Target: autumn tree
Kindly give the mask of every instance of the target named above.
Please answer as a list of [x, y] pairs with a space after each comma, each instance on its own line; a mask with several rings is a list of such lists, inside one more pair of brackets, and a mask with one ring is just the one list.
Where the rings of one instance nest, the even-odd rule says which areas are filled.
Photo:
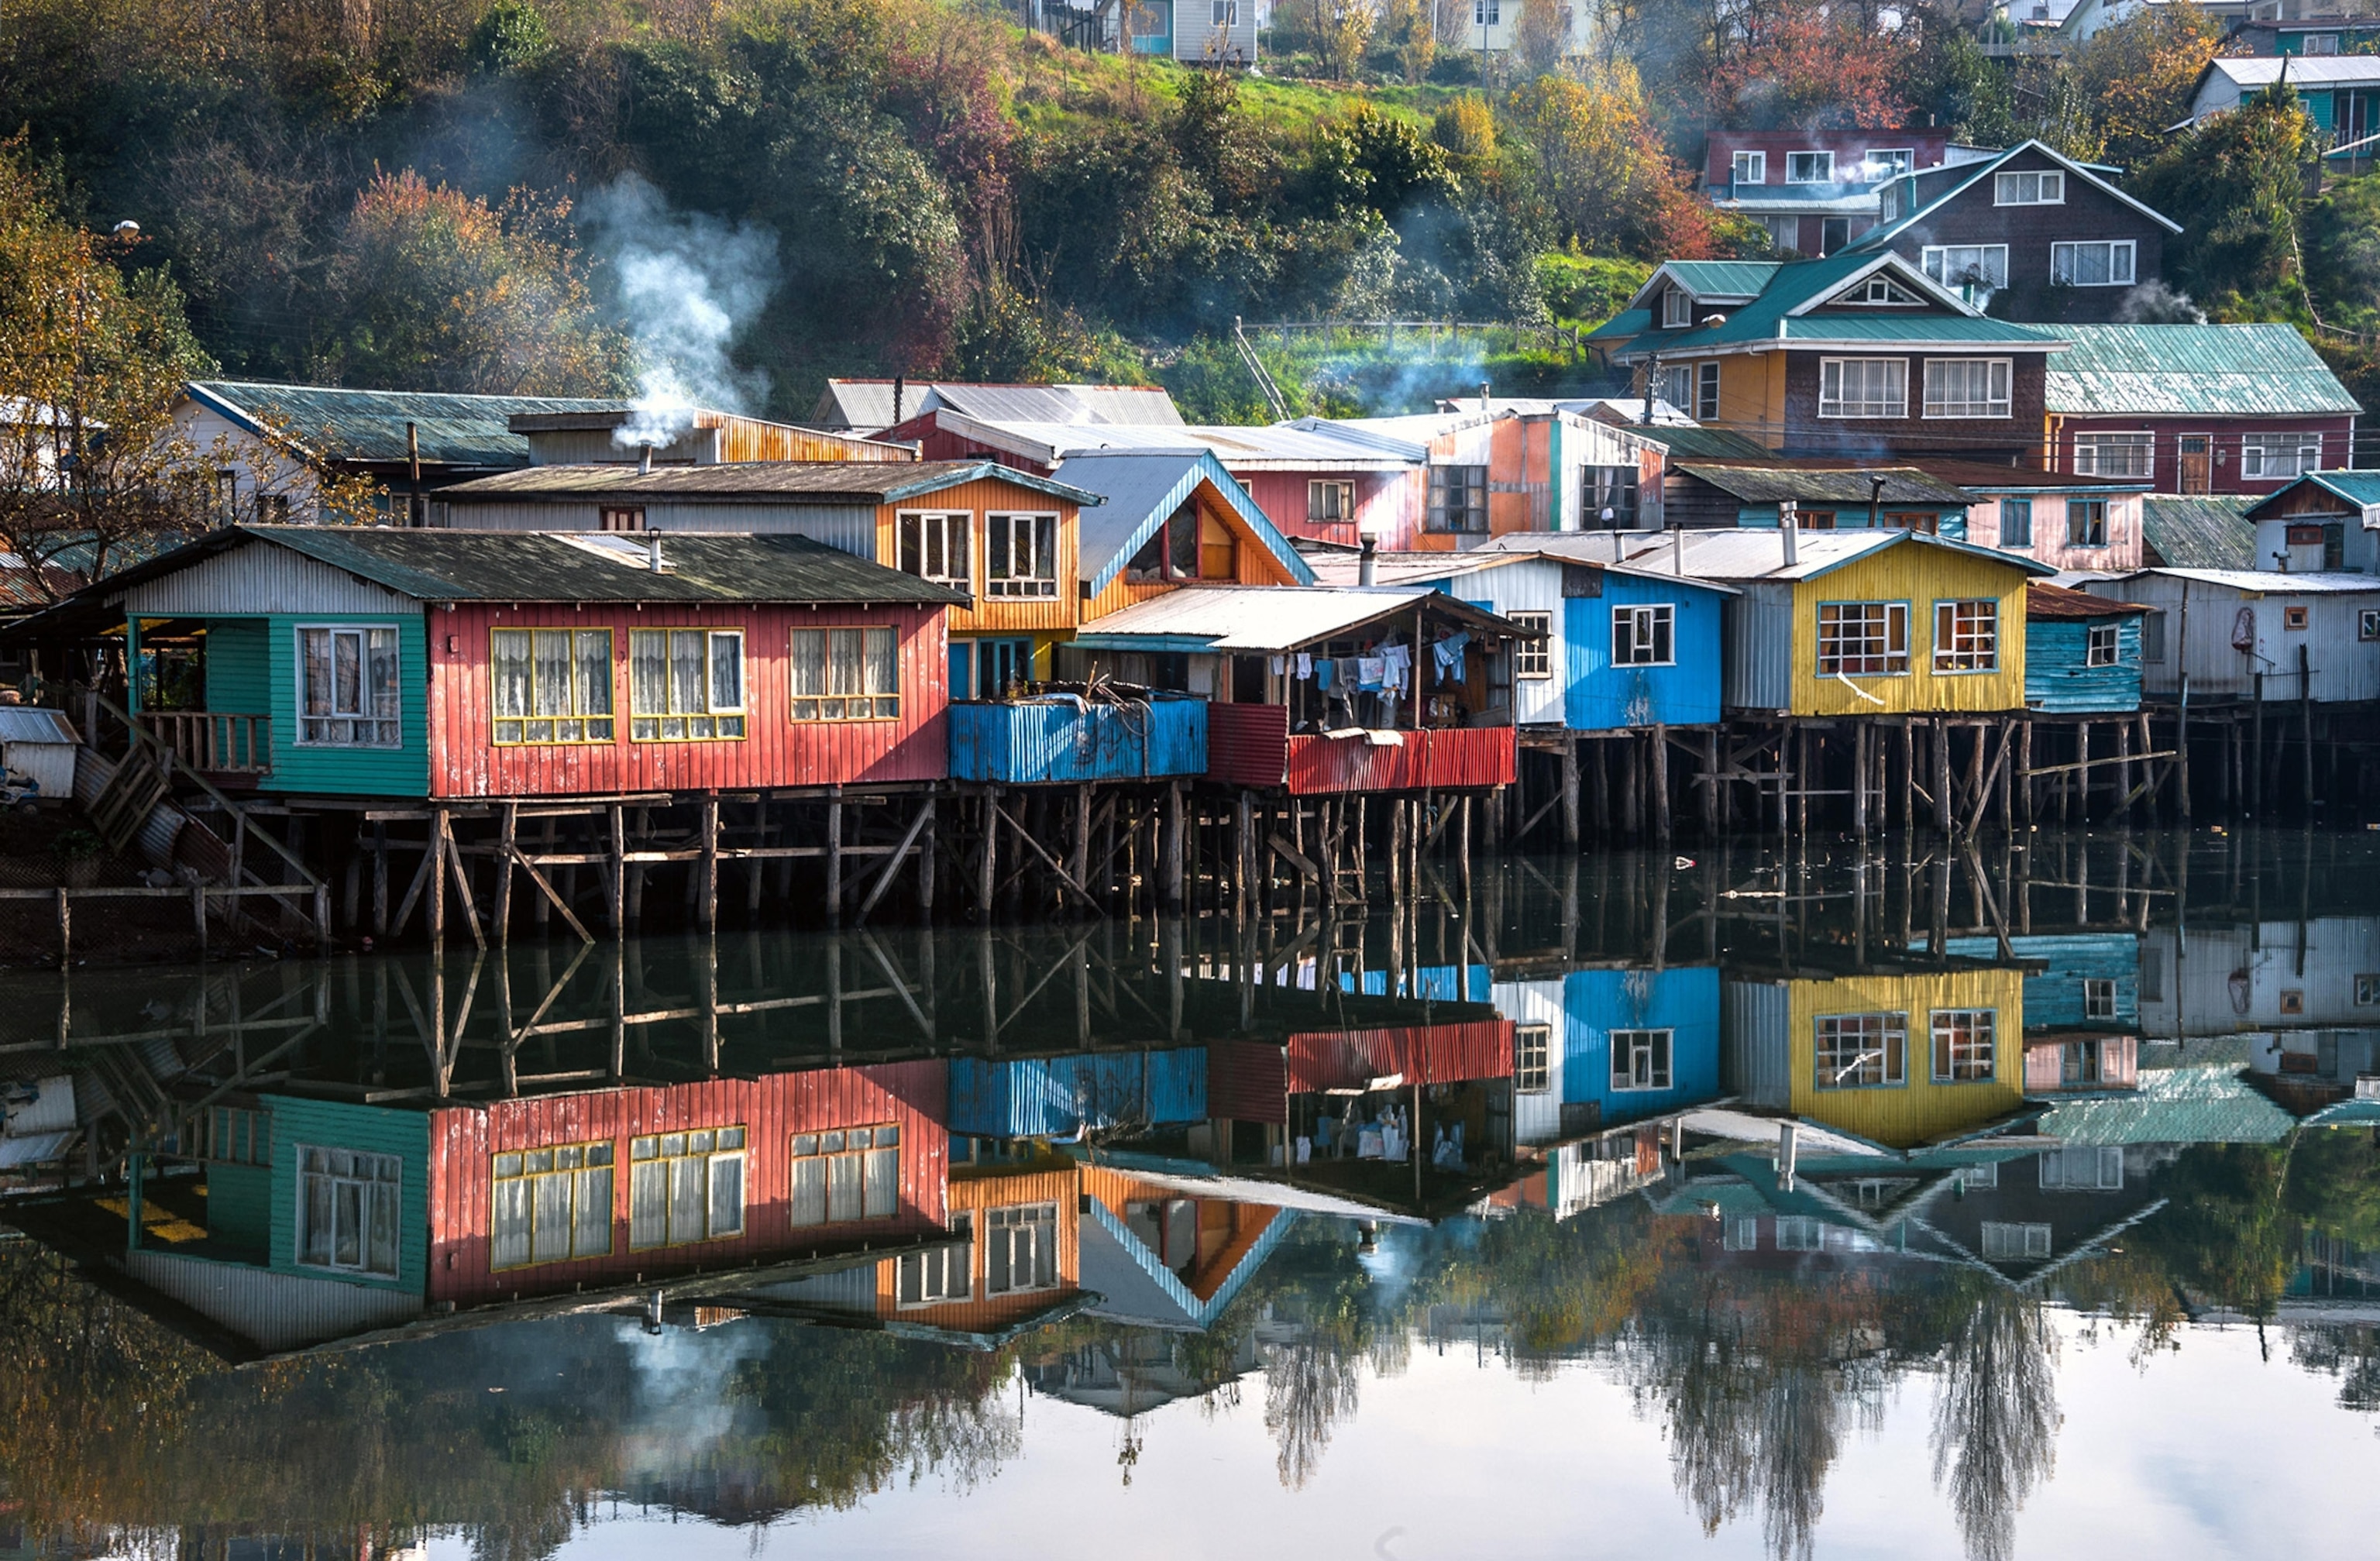
[[1744, 128], [1827, 126], [1876, 127], [1905, 124], [1912, 108], [1907, 93], [1919, 44], [1912, 27], [1882, 28], [1863, 8], [1828, 4], [1822, 0], [1767, 0], [1728, 12], [1716, 28], [1706, 86], [1712, 123]]
[[1513, 52], [1530, 76], [1545, 75], [1558, 69], [1567, 53], [1574, 9], [1567, 0], [1520, 0], [1520, 16], [1514, 30]]
[[1513, 92], [1507, 103], [1503, 134], [1530, 151], [1541, 196], [1549, 208], [1560, 235], [1588, 252], [1662, 259], [1708, 253], [1713, 233], [1706, 209], [1686, 191], [1684, 172], [1667, 155], [1651, 124], [1633, 67], [1623, 63], [1589, 68], [1584, 79], [1544, 76]]
[[2277, 84], [2176, 139], [2131, 181], [2131, 191], [2155, 210], [2184, 215], [2189, 226], [2168, 246], [2168, 270], [2202, 305], [2219, 317], [2259, 306], [2250, 301], [2280, 289], [2283, 307], [2301, 301], [2291, 294], [2301, 281], [2296, 234], [2304, 203], [2304, 169], [2313, 155], [2317, 128], [2292, 90]]
[[2124, 19], [2097, 32], [2065, 62], [2090, 110], [2105, 158], [2128, 164], [2164, 149], [2169, 127], [2187, 116], [2192, 91], [2207, 62], [2214, 57], [2221, 32], [2220, 25], [2191, 0], [2137, 7]]

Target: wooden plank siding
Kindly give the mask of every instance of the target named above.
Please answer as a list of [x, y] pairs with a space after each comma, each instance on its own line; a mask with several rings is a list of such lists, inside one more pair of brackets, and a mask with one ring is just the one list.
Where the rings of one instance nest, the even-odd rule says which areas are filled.
[[[1229, 535], [1234, 546], [1234, 568], [1228, 583], [1254, 586], [1277, 586], [1296, 584], [1243, 519], [1227, 505], [1213, 502], [1202, 495], [1198, 502], [1203, 534], [1219, 526]], [[1087, 623], [1137, 603], [1184, 587], [1182, 582], [1165, 580], [1135, 582], [1127, 578], [1128, 571], [1123, 571], [1082, 607], [1081, 621]]]
[[[433, 761], [432, 794], [450, 797], [591, 794], [625, 791], [813, 785], [934, 780], [947, 776], [948, 657], [942, 608], [671, 607], [463, 604], [434, 615], [430, 705]], [[491, 632], [497, 627], [610, 628], [613, 635], [615, 738], [612, 743], [498, 747], [492, 742]], [[638, 742], [629, 739], [629, 631], [671, 627], [742, 628], [746, 635], [747, 735], [740, 740]], [[890, 625], [897, 632], [902, 716], [896, 720], [797, 722], [790, 719], [791, 635], [795, 629]]]
[[[1426, 497], [1427, 471], [1419, 465], [1398, 471], [1337, 471], [1320, 468], [1293, 471], [1245, 470], [1233, 472], [1257, 506], [1283, 535], [1355, 546], [1366, 530], [1377, 534], [1381, 547], [1393, 551], [1412, 548], [1420, 534]], [[1310, 484], [1315, 481], [1345, 482], [1354, 488], [1355, 511], [1353, 516], [1335, 523], [1310, 520]]]
[[[2010, 711], [2023, 708], [2025, 685], [2025, 574], [2016, 567], [1937, 547], [1901, 545], [1878, 550], [1794, 587], [1790, 710], [1798, 715], [1856, 715]], [[1906, 602], [1910, 608], [1908, 673], [1853, 677], [1849, 687], [1838, 677], [1818, 675], [1819, 611], [1823, 604], [1851, 601]], [[1989, 672], [1937, 673], [1933, 669], [1935, 605], [1942, 600], [1987, 599], [1998, 600], [1998, 666]]]
[[[293, 1096], [276, 1096], [271, 1102], [273, 1196], [270, 1213], [269, 1267], [273, 1272], [370, 1287], [422, 1292], [432, 1261], [427, 1236], [433, 1177], [430, 1165], [428, 1128], [420, 1112]], [[395, 1156], [401, 1163], [398, 1205], [398, 1264], [395, 1277], [332, 1271], [298, 1263], [300, 1146], [359, 1151]]]
[[[923, 1061], [604, 1091], [445, 1108], [430, 1113], [429, 1299], [475, 1304], [658, 1275], [722, 1268], [856, 1246], [865, 1240], [929, 1234], [943, 1228], [948, 1174], [944, 1063]], [[497, 1152], [609, 1141], [614, 1153], [613, 1240], [611, 1254], [497, 1271], [492, 1267], [492, 1158]], [[744, 1235], [716, 1240], [638, 1251], [629, 1248], [630, 1139], [643, 1134], [739, 1126], [747, 1132]], [[889, 1218], [797, 1228], [791, 1223], [791, 1136], [795, 1133], [887, 1124], [900, 1127], [898, 1204]]]
[[[1078, 513], [1075, 505], [999, 478], [982, 478], [947, 488], [903, 503], [880, 506], [877, 520], [877, 563], [899, 568], [897, 516], [903, 513], [968, 513], [973, 516], [971, 577], [976, 607], [949, 611], [949, 635], [1017, 634], [1070, 630], [1077, 623], [1079, 564]], [[1054, 514], [1058, 516], [1055, 596], [1028, 599], [990, 598], [983, 595], [987, 516], [995, 514]]]
[[[947, 1217], [972, 1216], [977, 1237], [968, 1249], [971, 1272], [968, 1301], [904, 1308], [897, 1301], [897, 1259], [878, 1265], [878, 1315], [965, 1333], [991, 1334], [1077, 1291], [1080, 1284], [1080, 1219], [1081, 1168], [1070, 1162], [985, 1169], [957, 1168], [948, 1180]], [[986, 1293], [985, 1244], [981, 1238], [984, 1216], [990, 1210], [1055, 1204], [1055, 1288], [991, 1296]]]

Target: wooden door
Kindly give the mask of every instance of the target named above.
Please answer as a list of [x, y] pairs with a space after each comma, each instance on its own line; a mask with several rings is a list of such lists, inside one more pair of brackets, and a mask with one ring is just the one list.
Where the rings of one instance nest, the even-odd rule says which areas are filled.
[[2182, 435], [2177, 440], [2178, 458], [2178, 490], [2184, 495], [2204, 495], [2211, 492], [2211, 476], [2210, 438], [2205, 435]]

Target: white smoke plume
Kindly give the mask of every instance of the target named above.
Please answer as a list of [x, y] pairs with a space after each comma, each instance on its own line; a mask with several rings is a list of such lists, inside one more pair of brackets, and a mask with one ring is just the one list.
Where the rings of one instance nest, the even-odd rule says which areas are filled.
[[698, 408], [747, 412], [761, 404], [769, 387], [765, 373], [735, 365], [729, 351], [735, 335], [764, 307], [776, 281], [776, 237], [767, 229], [672, 210], [659, 190], [641, 176], [629, 172], [589, 200], [581, 214], [587, 227], [609, 260], [640, 364], [634, 417], [613, 433], [614, 443], [626, 448], [666, 445], [686, 432]]

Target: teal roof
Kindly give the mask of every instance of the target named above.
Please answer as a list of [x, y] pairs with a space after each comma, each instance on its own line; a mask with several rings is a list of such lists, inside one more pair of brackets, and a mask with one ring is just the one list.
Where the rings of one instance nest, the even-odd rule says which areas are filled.
[[2295, 326], [2285, 323], [2061, 325], [2057, 330], [2069, 350], [2049, 362], [2045, 395], [2046, 410], [2066, 416], [2192, 416], [2244, 417], [2315, 414], [2357, 415], [2362, 408]]
[[[1949, 298], [1905, 260], [1894, 254], [1845, 251], [1820, 260], [1788, 262], [1674, 262], [1662, 269], [1674, 275], [1684, 265], [1730, 265], [1741, 273], [1767, 270], [1767, 284], [1755, 298], [1731, 310], [1719, 324], [1683, 331], [1645, 332], [1618, 349], [1617, 357], [1658, 350], [1664, 355], [1687, 354], [1739, 345], [1829, 341], [1939, 343], [1980, 343], [2048, 350], [2058, 344], [2054, 334], [1987, 318]], [[1890, 269], [1913, 293], [1937, 299], [1939, 311], [1914, 316], [1832, 313], [1822, 316], [1798, 315], [1794, 312], [1825, 300], [1867, 272]]]
[[2350, 1098], [2324, 1107], [2305, 1119], [2307, 1126], [2339, 1127], [2380, 1127], [2380, 1100]]
[[2245, 518], [2244, 510], [2253, 496], [2228, 497], [2149, 494], [2143, 499], [2143, 533], [2146, 543], [2157, 562], [2171, 567], [2245, 570], [2253, 567], [2254, 526]]
[[1831, 314], [1793, 317], [1782, 321], [1787, 339], [1870, 342], [1922, 342], [1953, 340], [1962, 343], [1993, 343], [2048, 349], [2058, 343], [2056, 332], [1984, 317], [1882, 315], [1870, 317]]
[[1589, 341], [1623, 340], [1631, 338], [1651, 328], [1652, 317], [1650, 309], [1631, 309], [1622, 311], [1587, 333], [1585, 339]]
[[1656, 425], [1631, 430], [1665, 448], [1672, 461], [1706, 460], [1771, 459], [1774, 454], [1767, 447], [1742, 434], [1713, 428]]
[[2291, 1115], [2247, 1083], [2240, 1067], [2227, 1061], [2161, 1069], [2141, 1068], [2139, 1089], [2132, 1095], [2061, 1103], [2044, 1114], [2037, 1128], [2041, 1133], [2070, 1144], [2106, 1145], [2216, 1143], [2269, 1144], [2279, 1141], [2295, 1125]]
[[2362, 505], [2380, 504], [2380, 470], [2328, 470], [2310, 474], [2309, 478], [2350, 502]]
[[507, 427], [512, 416], [625, 411], [633, 405], [621, 399], [481, 395], [398, 392], [286, 384], [216, 381], [187, 383], [190, 397], [254, 435], [280, 434], [320, 459], [391, 465], [408, 460], [407, 423], [416, 430], [421, 460], [431, 465], [506, 469], [528, 465], [528, 441]]
[[1672, 260], [1661, 269], [1696, 297], [1757, 297], [1786, 262], [1756, 260]]

